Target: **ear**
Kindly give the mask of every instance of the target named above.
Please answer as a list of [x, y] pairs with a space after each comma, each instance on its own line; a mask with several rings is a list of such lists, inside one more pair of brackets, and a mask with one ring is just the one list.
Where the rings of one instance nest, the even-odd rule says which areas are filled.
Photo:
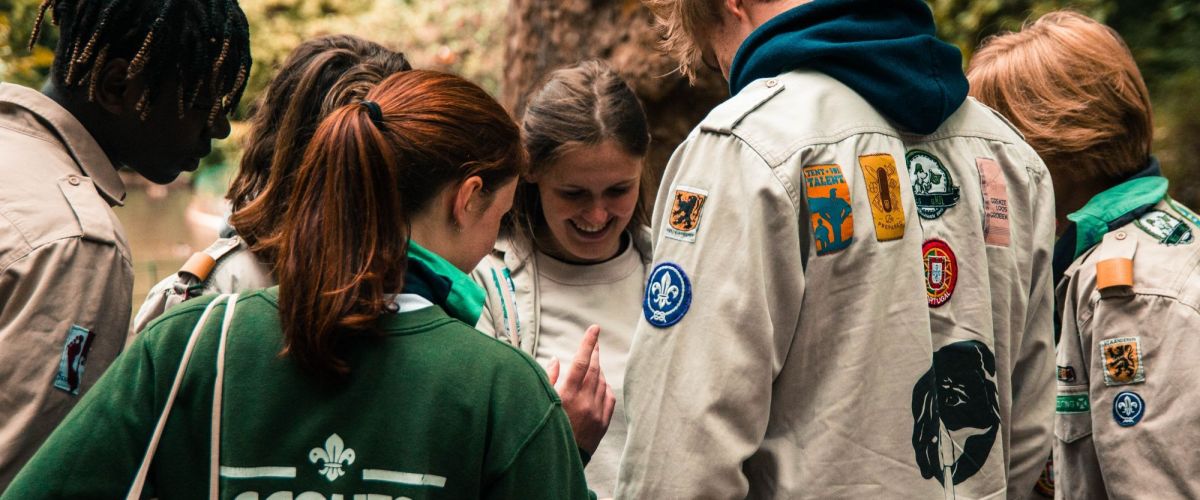
[[134, 112], [138, 99], [140, 99], [143, 86], [141, 76], [131, 80], [127, 78], [129, 65], [128, 61], [122, 58], [106, 60], [100, 72], [94, 95], [95, 103], [111, 114], [118, 115]]
[[722, 12], [722, 18], [725, 19], [732, 18], [737, 21], [742, 22], [748, 20], [750, 16], [748, 10], [745, 0], [721, 0]]
[[486, 207], [486, 198], [483, 188], [483, 180], [478, 176], [471, 176], [459, 184], [452, 201], [451, 214], [458, 227], [464, 227], [477, 218]]

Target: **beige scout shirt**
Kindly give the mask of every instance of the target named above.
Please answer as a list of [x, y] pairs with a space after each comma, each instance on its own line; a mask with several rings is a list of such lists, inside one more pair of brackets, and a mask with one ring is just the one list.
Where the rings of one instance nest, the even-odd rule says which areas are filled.
[[677, 150], [666, 168], [653, 217], [654, 266], [626, 374], [625, 401], [631, 425], [618, 486], [617, 498], [996, 498], [1028, 496], [1050, 451], [1054, 397], [1051, 259], [1054, 225], [1053, 195], [1046, 167], [1015, 130], [987, 108], [969, 99], [933, 135], [915, 136], [899, 132], [852, 90], [820, 72], [797, 71], [754, 82], [713, 111]]
[[[626, 363], [635, 327], [640, 314], [640, 303], [649, 265], [650, 251], [648, 230], [641, 228], [633, 235], [633, 243], [620, 255], [604, 263], [587, 265], [568, 264], [507, 238], [498, 241], [495, 251], [483, 260], [471, 276], [485, 289], [487, 299], [477, 329], [510, 342], [519, 336], [512, 334], [520, 323], [519, 345], [545, 368], [556, 357], [566, 369], [574, 357], [584, 332], [592, 323], [601, 325], [600, 344], [601, 364], [607, 381], [616, 394], [617, 402], [608, 430], [585, 470], [589, 486], [600, 498], [611, 497], [615, 489], [620, 456], [625, 443], [626, 427], [622, 390]], [[506, 276], [506, 269], [514, 285], [510, 290]]]
[[[1196, 432], [1200, 388], [1200, 298], [1200, 218], [1177, 203], [1165, 198], [1147, 215], [1105, 235], [1103, 241], [1069, 267], [1058, 291], [1062, 305], [1062, 327], [1058, 352], [1058, 402], [1055, 423], [1056, 442], [1054, 456], [1056, 497], [1072, 499], [1117, 498], [1200, 499], [1200, 433]], [[1119, 267], [1102, 272], [1100, 268], [1124, 260], [1132, 262], [1130, 279], [1121, 279]], [[1163, 242], [1171, 227], [1185, 226], [1169, 244]]]
[[229, 238], [220, 238], [203, 251], [193, 256], [180, 271], [165, 278], [151, 288], [143, 304], [135, 316], [133, 327], [135, 333], [140, 332], [168, 309], [192, 297], [211, 294], [232, 293], [268, 288], [276, 285], [270, 265], [257, 258], [241, 238], [234, 236]]
[[129, 249], [121, 225], [110, 206], [120, 205], [126, 190], [110, 160], [80, 123], [62, 107], [35, 90], [11, 84], [0, 84], [0, 491], [118, 355], [128, 335], [130, 302], [133, 280]]

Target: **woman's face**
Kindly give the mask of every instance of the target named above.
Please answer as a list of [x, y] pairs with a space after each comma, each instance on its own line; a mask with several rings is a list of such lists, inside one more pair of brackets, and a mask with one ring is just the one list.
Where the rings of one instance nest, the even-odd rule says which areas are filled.
[[552, 255], [576, 262], [599, 262], [614, 257], [620, 248], [621, 236], [635, 210], [639, 195], [639, 188], [643, 165], [643, 158], [628, 153], [613, 140], [607, 140], [597, 145], [573, 148], [565, 153], [533, 181], [537, 183], [543, 213], [551, 241], [543, 241]]

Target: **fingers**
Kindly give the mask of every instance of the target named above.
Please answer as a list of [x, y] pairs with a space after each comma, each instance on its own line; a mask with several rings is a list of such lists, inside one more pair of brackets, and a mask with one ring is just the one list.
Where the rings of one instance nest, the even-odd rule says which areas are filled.
[[602, 377], [602, 372], [599, 359], [600, 355], [598, 344], [592, 351], [591, 356], [581, 383], [581, 388], [587, 395], [597, 391]]
[[616, 403], [615, 394], [611, 387], [606, 385], [606, 394], [604, 404], [604, 408], [603, 419], [607, 427], [608, 421], [609, 423], [614, 412]]
[[593, 325], [587, 329], [578, 349], [572, 364], [571, 370], [566, 374], [566, 383], [570, 386], [576, 386], [580, 384], [596, 358], [595, 351], [598, 344], [599, 326]]
[[555, 386], [559, 377], [561, 368], [558, 358], [553, 358], [548, 368], [547, 372], [549, 383], [553, 386]]

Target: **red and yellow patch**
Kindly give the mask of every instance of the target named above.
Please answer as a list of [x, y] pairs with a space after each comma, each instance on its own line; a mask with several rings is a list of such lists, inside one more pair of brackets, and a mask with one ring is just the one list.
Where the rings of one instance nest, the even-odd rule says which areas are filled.
[[956, 285], [958, 269], [955, 255], [947, 243], [937, 239], [932, 239], [925, 242], [922, 248], [927, 289], [928, 303], [930, 307], [940, 307], [950, 300]]
[[899, 179], [894, 158], [887, 154], [875, 154], [858, 157], [870, 204], [878, 241], [889, 241], [903, 238], [905, 230], [905, 217]]

